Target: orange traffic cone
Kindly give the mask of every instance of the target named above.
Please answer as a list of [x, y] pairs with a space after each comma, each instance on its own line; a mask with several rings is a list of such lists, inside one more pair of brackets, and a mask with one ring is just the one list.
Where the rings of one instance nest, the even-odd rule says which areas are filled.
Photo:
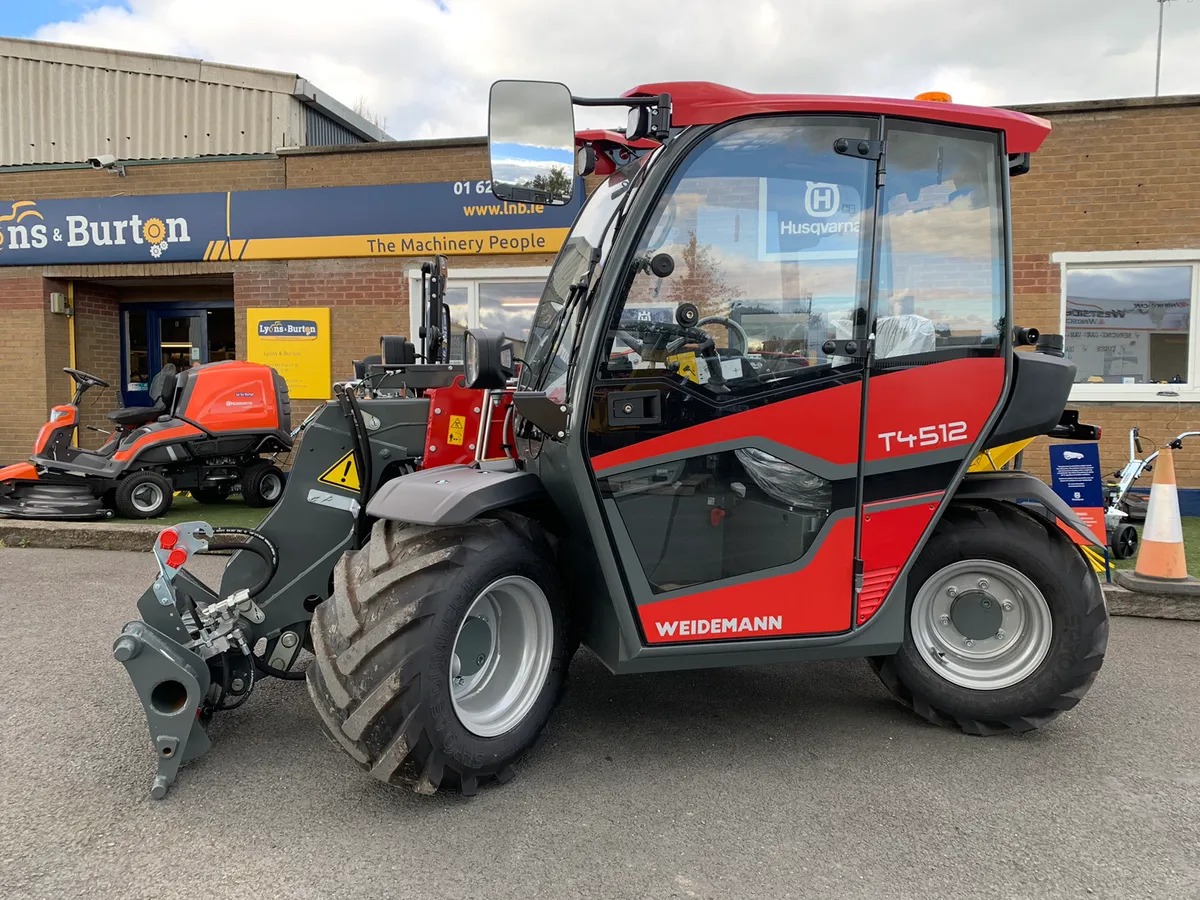
[[1161, 591], [1165, 584], [1187, 590], [1193, 584], [1200, 591], [1200, 581], [1188, 577], [1172, 449], [1168, 447], [1160, 451], [1156, 461], [1148, 509], [1139, 546], [1135, 571], [1132, 576], [1124, 572], [1118, 574], [1118, 583], [1132, 590]]

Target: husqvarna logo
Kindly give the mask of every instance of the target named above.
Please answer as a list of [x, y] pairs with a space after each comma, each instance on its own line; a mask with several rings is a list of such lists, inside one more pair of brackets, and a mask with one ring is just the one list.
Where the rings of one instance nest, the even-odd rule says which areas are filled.
[[314, 320], [275, 320], [258, 322], [258, 336], [265, 339], [304, 340], [313, 340], [317, 338], [319, 328]]
[[806, 213], [810, 216], [818, 218], [827, 218], [838, 212], [841, 204], [839, 186], [831, 183], [807, 182], [804, 202]]

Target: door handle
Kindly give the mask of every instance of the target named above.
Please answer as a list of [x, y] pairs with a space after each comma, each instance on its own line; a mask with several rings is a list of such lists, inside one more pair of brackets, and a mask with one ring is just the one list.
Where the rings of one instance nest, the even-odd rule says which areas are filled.
[[661, 394], [657, 391], [622, 392], [616, 391], [608, 394], [608, 419], [611, 426], [619, 426], [656, 424], [661, 422]]

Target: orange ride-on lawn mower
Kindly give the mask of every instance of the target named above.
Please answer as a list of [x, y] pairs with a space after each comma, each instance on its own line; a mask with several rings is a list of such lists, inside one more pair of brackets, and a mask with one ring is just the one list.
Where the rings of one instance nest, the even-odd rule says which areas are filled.
[[[1014, 324], [1008, 188], [1049, 133], [1049, 123], [1018, 112], [929, 101], [747, 93], [708, 83], [647, 84], [617, 98], [573, 98], [562, 84], [498, 82], [491, 98], [492, 191], [501, 202], [530, 207], [566, 203], [582, 174], [601, 176], [557, 255], [521, 353], [499, 333], [473, 330], [464, 339], [464, 387], [445, 359], [444, 269], [436, 264], [420, 337], [425, 362], [371, 365], [310, 423], [282, 500], [230, 559], [219, 586], [207, 587], [186, 570], [191, 555], [230, 547], [220, 531], [198, 521], [163, 530], [154, 546], [161, 571], [113, 646], [143, 704], [158, 767], [152, 793], [163, 797], [182, 764], [207, 751], [212, 717], [244, 703], [261, 676], [304, 680], [329, 737], [372, 777], [430, 793], [504, 781], [544, 734], [580, 644], [616, 674], [865, 657], [893, 697], [929, 722], [981, 736], [1041, 728], [1082, 700], [1105, 659], [1109, 620], [1099, 583], [1072, 537], [1096, 541], [1078, 515], [1044, 483], [1022, 471], [969, 471], [979, 453], [1062, 429], [1076, 365]], [[629, 115], [623, 156], [573, 132], [573, 104], [617, 107]], [[512, 246], [542, 238], [513, 231]], [[715, 711], [738, 698], [707, 698]]]
[[149, 390], [152, 406], [120, 408], [107, 416], [116, 426], [99, 450], [83, 450], [72, 443], [79, 425], [79, 402], [91, 387], [109, 387], [101, 378], [73, 369], [64, 369], [77, 385], [70, 404], [53, 407], [49, 421], [40, 429], [30, 461], [0, 468], [0, 517], [79, 520], [119, 515], [135, 519], [160, 517], [171, 507], [174, 491], [187, 490], [202, 502], [217, 502], [239, 487], [247, 505], [271, 507], [283, 493], [284, 473], [272, 462], [259, 456], [291, 450], [289, 391], [283, 378], [268, 365], [225, 360], [179, 371], [172, 365], [165, 366], [152, 380]]

